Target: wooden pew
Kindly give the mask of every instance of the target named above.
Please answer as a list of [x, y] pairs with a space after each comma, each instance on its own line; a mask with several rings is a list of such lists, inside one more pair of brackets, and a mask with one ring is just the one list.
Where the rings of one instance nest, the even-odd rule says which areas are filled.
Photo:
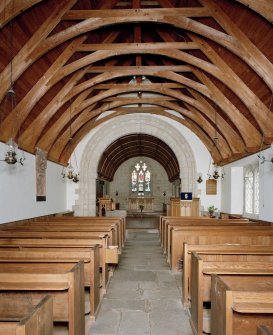
[[15, 301], [8, 301], [4, 304], [0, 304], [0, 335], [53, 335], [53, 300], [51, 296], [47, 295], [34, 307], [26, 306], [22, 306], [19, 301], [13, 302]]
[[257, 328], [257, 335], [273, 335], [273, 327], [270, 329], [268, 326], [260, 325]]
[[[161, 217], [160, 220], [160, 233], [161, 245], [165, 250], [164, 246], [168, 243], [166, 242], [167, 236], [167, 228], [169, 224], [176, 225], [188, 223], [201, 224], [201, 225], [205, 223], [206, 222], [210, 222], [214, 223], [220, 221], [213, 218], [201, 216], [196, 217], [198, 216], [191, 217], [193, 216], [189, 216], [185, 217]], [[248, 221], [247, 219], [244, 221]]]
[[53, 236], [64, 237], [69, 236], [68, 233], [74, 234], [73, 238], [81, 238], [96, 237], [100, 236], [105, 232], [109, 236], [108, 243], [108, 247], [109, 248], [105, 249], [106, 256], [104, 256], [110, 260], [105, 263], [118, 264], [118, 246], [113, 245], [113, 232], [112, 227], [99, 228], [95, 227], [93, 228], [88, 226], [68, 225], [55, 225], [43, 226], [38, 225], [31, 226], [8, 226], [4, 229], [0, 229], [0, 236], [6, 232], [10, 234], [6, 236], [10, 236], [11, 231], [14, 237], [24, 237], [27, 233], [32, 236], [38, 236], [34, 233], [41, 233], [43, 232], [47, 234], [46, 236], [51, 233], [50, 239], [52, 235]]
[[[259, 224], [258, 225], [254, 222], [251, 222], [247, 220], [237, 219], [239, 220], [233, 220], [231, 219], [225, 220], [209, 219], [207, 220], [203, 220], [202, 222], [195, 220], [186, 221], [174, 223], [170, 223], [166, 222], [166, 232], [164, 238], [164, 253], [168, 252], [171, 246], [171, 234], [173, 229], [175, 228], [179, 229], [179, 227], [184, 228], [182, 227], [189, 226], [201, 226], [199, 227], [208, 226], [216, 226], [223, 227], [227, 226], [228, 227], [233, 226], [238, 227], [243, 226], [247, 226], [264, 227]], [[268, 227], [268, 224], [263, 225]]]
[[18, 269], [23, 268], [25, 272], [26, 270], [32, 271], [34, 266], [35, 270], [40, 269], [50, 268], [51, 270], [56, 269], [56, 271], [66, 272], [81, 260], [84, 262], [84, 286], [89, 288], [89, 305], [86, 314], [90, 313], [90, 318], [95, 319], [99, 309], [100, 303], [100, 296], [99, 259], [99, 245], [94, 246], [89, 248], [62, 248], [34, 247], [30, 248], [24, 247], [19, 249], [15, 248], [0, 248], [0, 265], [3, 269], [7, 267], [8, 269], [10, 263], [17, 264]]
[[107, 217], [87, 216], [62, 216], [58, 217], [38, 218], [35, 222], [43, 221], [50, 222], [70, 222], [74, 223], [76, 219], [77, 224], [84, 224], [84, 223], [88, 224], [92, 223], [96, 224], [107, 223], [114, 223], [119, 225], [121, 233], [122, 247], [124, 247], [124, 245], [126, 234], [126, 218], [124, 217]]
[[212, 276], [212, 286], [211, 295], [212, 299], [211, 320], [211, 335], [229, 335], [233, 334], [248, 335], [257, 335], [257, 326], [261, 324], [261, 323], [272, 328], [273, 326], [273, 276], [263, 276], [241, 277], [237, 276], [230, 277]]
[[218, 274], [222, 276], [228, 276], [235, 275], [233, 276], [244, 275], [250, 277], [254, 275], [273, 275], [273, 262], [268, 262], [266, 258], [269, 255], [261, 255], [260, 258], [262, 261], [255, 262], [239, 261], [234, 262], [233, 260], [229, 261], [228, 262], [229, 254], [224, 261], [203, 261], [200, 256], [193, 252], [192, 256], [191, 273], [191, 292], [190, 323], [195, 334], [203, 335], [203, 307], [204, 303], [210, 303], [211, 299], [210, 295], [211, 289], [211, 274]]
[[200, 256], [204, 261], [204, 257], [206, 254], [206, 261], [210, 260], [216, 261], [220, 261], [223, 259], [222, 255], [234, 255], [234, 260], [238, 254], [237, 261], [259, 261], [260, 255], [272, 255], [269, 259], [273, 261], [273, 246], [263, 246], [259, 245], [255, 246], [251, 245], [229, 245], [231, 244], [223, 245], [190, 245], [184, 242], [183, 257], [182, 286], [182, 302], [184, 306], [188, 306], [190, 297], [191, 267], [191, 256], [193, 251]]
[[183, 243], [186, 242], [190, 244], [232, 244], [267, 245], [273, 245], [273, 227], [239, 226], [228, 226], [224, 227], [218, 226], [194, 226], [192, 227], [186, 226], [184, 227], [174, 227], [171, 236], [172, 239], [171, 248], [168, 255], [172, 271], [176, 272], [179, 270], [178, 265], [183, 256]]
[[[102, 246], [100, 257], [101, 257], [102, 274], [103, 282], [103, 287], [106, 288], [108, 281], [109, 271], [107, 258], [109, 257], [108, 253], [117, 253], [117, 249], [109, 249], [109, 233], [87, 232], [73, 232], [47, 231], [11, 231], [0, 231], [0, 239], [4, 239], [8, 240], [12, 238], [27, 239], [55, 239], [64, 240], [68, 239], [76, 241], [84, 240], [82, 241], [94, 239], [93, 240], [95, 244], [101, 244]], [[71, 241], [67, 243], [71, 245]], [[73, 242], [73, 244], [78, 244]]]
[[[123, 248], [126, 237], [126, 218], [124, 217], [93, 217], [87, 216], [89, 217], [81, 216], [75, 216], [70, 218], [71, 220], [72, 218], [77, 220], [77, 223], [81, 222], [82, 223], [86, 222], [86, 223], [91, 221], [92, 222], [100, 223], [107, 222], [118, 223], [121, 229], [122, 245]], [[60, 222], [62, 221], [61, 218], [57, 218], [59, 221]]]
[[64, 217], [64, 219], [60, 220], [53, 219], [45, 221], [40, 220], [38, 221], [32, 222], [15, 223], [3, 225], [0, 228], [0, 230], [22, 230], [34, 230], [39, 229], [50, 230], [53, 226], [55, 230], [64, 231], [72, 231], [73, 227], [78, 229], [75, 231], [90, 231], [109, 232], [112, 230], [111, 234], [112, 236], [112, 245], [118, 245], [118, 249], [120, 253], [124, 244], [123, 235], [123, 231], [122, 226], [120, 221], [112, 222], [112, 220], [104, 221], [100, 220], [100, 222], [96, 221], [89, 220], [75, 219], [68, 217]]
[[55, 234], [55, 232], [59, 234], [67, 232], [68, 233], [73, 233], [79, 237], [84, 236], [90, 236], [90, 237], [94, 236], [96, 237], [101, 234], [105, 233], [109, 235], [108, 244], [111, 245], [115, 245], [115, 233], [113, 227], [93, 227], [95, 228], [89, 227], [83, 226], [83, 227], [76, 225], [69, 226], [63, 225], [46, 225], [48, 226], [42, 225], [34, 225], [24, 226], [20, 226], [12, 227], [12, 226], [4, 228], [0, 226], [0, 234], [7, 233], [12, 233], [17, 235], [21, 233], [27, 233], [32, 235], [36, 232], [44, 232], [49, 233], [51, 232]]
[[165, 229], [167, 221], [168, 222], [173, 223], [178, 222], [182, 222], [189, 219], [194, 220], [198, 220], [200, 221], [206, 219], [210, 219], [209, 217], [199, 216], [184, 217], [178, 216], [180, 217], [168, 216], [160, 216], [159, 229], [160, 238], [161, 242], [161, 246], [163, 247], [163, 237], [165, 233]]
[[5, 301], [14, 300], [22, 303], [29, 304], [30, 300], [34, 304], [38, 303], [43, 295], [50, 293], [53, 297], [53, 321], [68, 322], [68, 327], [69, 335], [85, 335], [84, 300], [84, 269], [83, 262], [81, 261], [66, 273], [57, 272], [55, 267], [52, 272], [48, 265], [43, 269], [37, 269], [37, 264], [33, 264], [33, 270], [24, 271], [24, 267], [20, 267], [16, 264], [8, 263], [4, 266], [0, 265], [0, 291], [5, 292], [0, 295], [0, 305], [4, 305]]
[[109, 273], [107, 260], [106, 249], [108, 235], [104, 235], [99, 238], [79, 239], [71, 239], [67, 238], [63, 239], [54, 238], [50, 239], [46, 238], [38, 238], [34, 239], [25, 237], [21, 239], [9, 237], [10, 238], [0, 238], [0, 247], [20, 248], [24, 247], [31, 248], [43, 247], [44, 248], [68, 248], [76, 251], [80, 248], [93, 248], [95, 244], [100, 246], [100, 256], [101, 278], [101, 285], [103, 289], [103, 293], [105, 293], [109, 278]]

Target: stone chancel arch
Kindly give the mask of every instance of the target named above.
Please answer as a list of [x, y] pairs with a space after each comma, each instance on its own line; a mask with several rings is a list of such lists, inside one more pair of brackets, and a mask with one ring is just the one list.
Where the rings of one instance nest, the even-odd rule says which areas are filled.
[[81, 160], [80, 165], [81, 176], [79, 186], [79, 196], [78, 205], [74, 207], [76, 215], [95, 215], [96, 211], [96, 182], [98, 165], [102, 154], [109, 145], [120, 137], [133, 133], [142, 133], [158, 137], [172, 148], [176, 155], [178, 160], [180, 170], [181, 188], [182, 191], [191, 191], [195, 196], [197, 191], [196, 186], [196, 164], [193, 152], [189, 144], [183, 135], [175, 128], [167, 122], [155, 116], [144, 114], [138, 115], [130, 115], [120, 116], [105, 123], [98, 127], [84, 149]]

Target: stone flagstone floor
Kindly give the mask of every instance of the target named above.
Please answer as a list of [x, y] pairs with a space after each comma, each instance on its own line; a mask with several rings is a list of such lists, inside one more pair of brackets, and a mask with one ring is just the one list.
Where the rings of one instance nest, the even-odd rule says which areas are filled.
[[87, 326], [87, 335], [94, 335], [192, 335], [187, 312], [183, 308], [181, 302], [181, 275], [175, 275], [171, 273], [168, 266], [159, 243], [158, 229], [142, 230], [133, 229], [128, 231], [125, 247], [121, 256], [120, 263], [113, 276], [110, 281], [107, 293], [104, 297], [99, 315], [97, 319], [91, 326]]

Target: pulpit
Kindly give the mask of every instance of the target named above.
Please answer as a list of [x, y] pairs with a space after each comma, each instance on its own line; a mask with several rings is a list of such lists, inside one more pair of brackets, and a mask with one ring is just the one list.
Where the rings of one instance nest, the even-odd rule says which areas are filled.
[[170, 215], [173, 216], [199, 216], [200, 214], [200, 209], [199, 211], [200, 205], [200, 199], [198, 198], [192, 198], [192, 200], [181, 200], [178, 198], [171, 198]]
[[154, 198], [152, 197], [129, 197], [128, 200], [128, 211], [139, 212], [141, 211], [141, 207], [143, 208], [142, 212], [149, 212], [153, 211], [153, 206]]

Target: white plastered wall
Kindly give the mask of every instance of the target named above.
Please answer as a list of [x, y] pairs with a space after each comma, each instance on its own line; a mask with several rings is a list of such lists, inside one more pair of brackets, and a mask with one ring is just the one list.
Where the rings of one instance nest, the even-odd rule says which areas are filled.
[[[26, 160], [23, 167], [19, 164], [9, 165], [4, 162], [0, 162], [0, 223], [4, 223], [23, 219], [46, 215], [66, 211], [66, 207], [67, 203], [66, 198], [66, 183], [61, 176], [62, 166], [49, 161], [47, 162], [46, 177], [46, 201], [38, 202], [36, 200], [36, 179], [35, 156], [31, 154], [25, 153]], [[0, 143], [0, 157], [2, 160], [5, 156], [6, 148], [5, 144]]]

